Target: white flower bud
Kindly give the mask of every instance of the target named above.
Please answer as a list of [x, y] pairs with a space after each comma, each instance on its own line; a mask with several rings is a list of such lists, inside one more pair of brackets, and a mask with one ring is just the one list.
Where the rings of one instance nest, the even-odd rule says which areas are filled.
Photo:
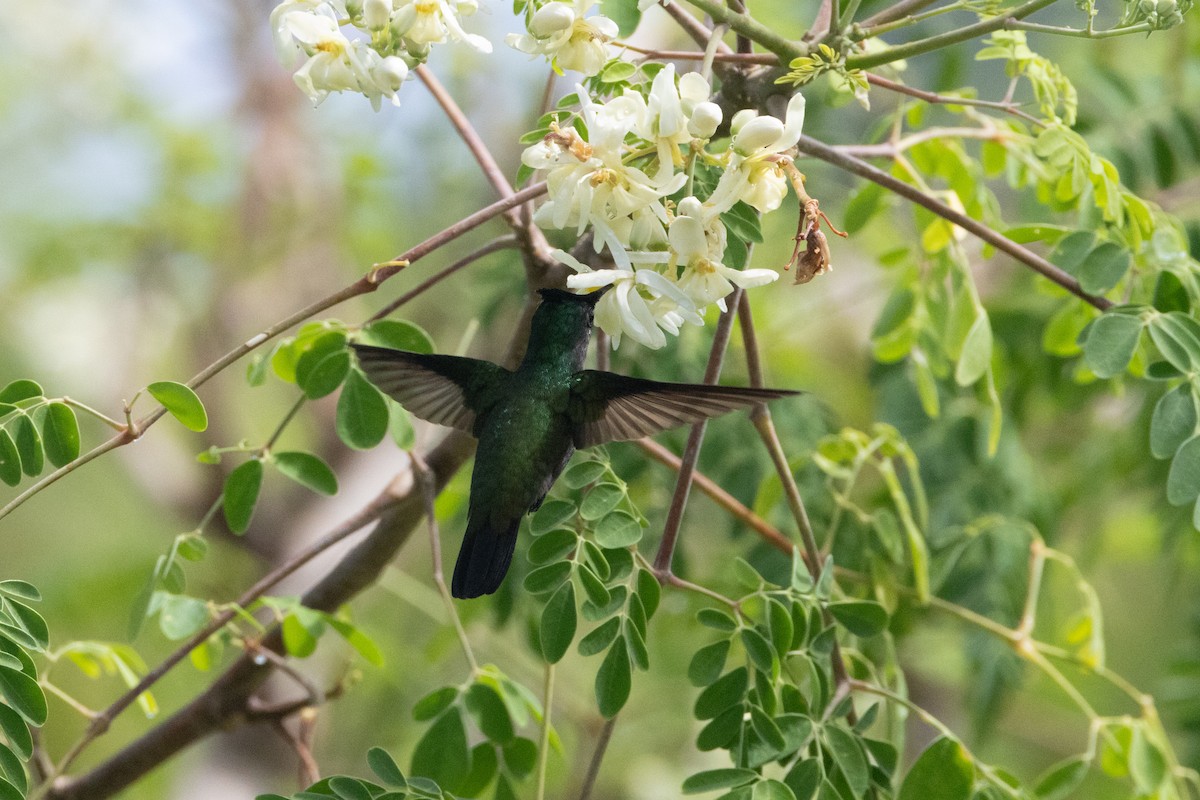
[[384, 58], [374, 70], [374, 77], [377, 84], [382, 88], [391, 92], [397, 92], [408, 76], [409, 70], [407, 65], [400, 57], [393, 55]]
[[742, 127], [749, 121], [754, 119], [758, 116], [757, 112], [751, 109], [742, 109], [733, 116], [730, 127], [731, 134], [736, 136]]
[[378, 32], [388, 26], [393, 9], [391, 0], [366, 0], [363, 4], [363, 21], [367, 29]]
[[780, 140], [784, 133], [784, 123], [772, 116], [760, 116], [745, 123], [734, 137], [731, 146], [738, 153], [745, 155], [770, 147]]
[[535, 12], [529, 24], [529, 30], [532, 35], [539, 38], [545, 38], [561, 31], [567, 30], [574, 24], [575, 18], [574, 10], [565, 3], [556, 1], [547, 4]]
[[348, 17], [355, 17], [362, 13], [363, 9], [363, 0], [346, 0], [345, 5]]
[[712, 102], [702, 102], [695, 107], [688, 124], [688, 131], [694, 138], [705, 139], [711, 138], [719, 126], [723, 117], [721, 109], [718, 105]]
[[677, 207], [678, 214], [682, 216], [700, 217], [703, 209], [703, 206], [700, 200], [694, 196], [689, 196], [680, 200]]

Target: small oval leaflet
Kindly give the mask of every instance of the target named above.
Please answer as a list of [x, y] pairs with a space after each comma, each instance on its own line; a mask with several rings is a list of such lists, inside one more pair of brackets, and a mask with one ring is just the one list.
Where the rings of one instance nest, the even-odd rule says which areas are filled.
[[173, 416], [182, 424], [191, 430], [199, 432], [206, 430], [208, 423], [207, 413], [203, 404], [193, 390], [183, 384], [171, 381], [160, 381], [147, 385], [147, 391]]
[[226, 479], [222, 500], [224, 514], [230, 530], [239, 535], [248, 529], [257, 501], [262, 482], [263, 472], [262, 462], [257, 459], [251, 459], [234, 469]]
[[311, 453], [296, 451], [273, 453], [272, 459], [277, 469], [285, 476], [316, 492], [327, 496], [337, 494], [338, 484], [335, 473], [323, 459]]

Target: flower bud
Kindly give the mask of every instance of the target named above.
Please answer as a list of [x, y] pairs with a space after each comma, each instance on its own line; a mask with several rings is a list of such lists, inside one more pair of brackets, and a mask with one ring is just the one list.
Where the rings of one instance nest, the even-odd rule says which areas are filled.
[[574, 24], [575, 18], [574, 10], [565, 3], [555, 1], [547, 4], [538, 10], [533, 16], [529, 24], [529, 30], [532, 35], [539, 38], [545, 38], [569, 28]]
[[744, 124], [733, 138], [731, 145], [734, 150], [740, 154], [747, 155], [770, 147], [780, 140], [784, 133], [784, 123], [772, 116], [758, 116]]
[[389, 23], [390, 17], [393, 11], [391, 0], [365, 0], [363, 4], [363, 22], [368, 30], [377, 31], [384, 29]]
[[680, 200], [677, 207], [678, 215], [685, 216], [700, 217], [703, 207], [700, 200], [694, 196], [689, 196]]
[[730, 128], [731, 135], [736, 135], [745, 124], [758, 116], [757, 112], [751, 109], [743, 109], [735, 113], [731, 121]]
[[702, 102], [697, 105], [693, 111], [688, 124], [688, 131], [694, 138], [705, 139], [711, 138], [721, 123], [723, 115], [720, 107], [712, 102]]
[[408, 65], [400, 57], [394, 55], [384, 58], [374, 70], [374, 77], [376, 82], [380, 87], [392, 92], [398, 91], [403, 83], [407, 79], [409, 71]]

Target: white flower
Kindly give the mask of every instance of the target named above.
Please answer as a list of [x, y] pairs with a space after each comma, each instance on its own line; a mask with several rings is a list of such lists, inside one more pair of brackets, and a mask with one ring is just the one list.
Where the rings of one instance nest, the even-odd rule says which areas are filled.
[[517, 50], [533, 55], [545, 55], [556, 69], [577, 71], [589, 76], [597, 74], [607, 60], [606, 44], [618, 35], [618, 26], [610, 19], [600, 14], [585, 18], [585, 14], [594, 4], [593, 0], [553, 0], [540, 8], [530, 19], [527, 34], [510, 34], [505, 41]]
[[480, 52], [490, 53], [492, 49], [491, 43], [484, 37], [474, 34], [468, 34], [461, 26], [460, 17], [472, 15], [477, 9], [477, 3], [467, 1], [452, 4], [447, 0], [404, 0], [391, 17], [392, 32], [420, 50], [431, 44], [444, 42], [449, 39], [466, 43]]
[[669, 279], [653, 269], [614, 269], [592, 270], [564, 251], [556, 250], [552, 252], [556, 259], [576, 270], [577, 274], [567, 278], [568, 288], [594, 290], [611, 284], [614, 288], [603, 296], [596, 306], [595, 323], [610, 336], [615, 350], [624, 335], [652, 349], [659, 349], [666, 344], [665, 330], [675, 334], [682, 322], [703, 324], [691, 300]]
[[381, 31], [389, 25], [391, 15], [394, 11], [392, 0], [365, 0], [362, 12], [363, 23], [369, 31]]
[[[656, 145], [661, 174], [670, 174], [676, 165], [682, 165], [685, 161], [679, 147], [695, 138], [709, 138], [720, 123], [721, 113], [719, 106], [709, 102], [710, 88], [707, 80], [697, 73], [688, 73], [680, 77], [677, 85], [674, 65], [666, 65], [654, 78], [645, 105], [645, 111], [635, 133]], [[700, 118], [693, 131], [692, 116], [698, 112]], [[626, 96], [640, 99], [640, 95], [628, 91]]]
[[787, 192], [787, 178], [781, 163], [781, 154], [795, 146], [801, 134], [804, 120], [805, 101], [802, 95], [796, 93], [788, 103], [785, 123], [771, 116], [760, 116], [750, 110], [739, 111], [731, 122], [730, 163], [708, 201], [719, 213], [730, 209], [740, 199], [765, 214], [778, 208]]
[[618, 97], [603, 105], [594, 104], [583, 88], [577, 87], [583, 102], [582, 113], [589, 135], [589, 141], [583, 141], [574, 128], [552, 126], [550, 135], [524, 152], [521, 160], [530, 167], [546, 170], [549, 200], [536, 211], [534, 219], [540, 225], [559, 229], [574, 227], [579, 236], [591, 225], [597, 253], [606, 245], [617, 267], [628, 270], [632, 266], [627, 253], [627, 247], [647, 247], [663, 239], [663, 229], [668, 219], [662, 199], [678, 190], [686, 181], [686, 175], [661, 170], [653, 179], [639, 169], [623, 163], [625, 137], [644, 122], [645, 105], [635, 94]]
[[634, 264], [665, 263], [669, 269], [681, 265], [683, 269], [678, 285], [700, 310], [715, 302], [722, 311], [726, 310], [725, 297], [733, 291], [734, 285], [749, 288], [772, 282], [778, 278], [778, 273], [768, 269], [750, 269], [738, 270], [725, 266], [722, 262], [727, 242], [727, 232], [716, 210], [694, 197], [687, 197], [679, 202], [678, 213], [670, 223], [668, 232], [669, 252], [642, 252], [630, 254]]

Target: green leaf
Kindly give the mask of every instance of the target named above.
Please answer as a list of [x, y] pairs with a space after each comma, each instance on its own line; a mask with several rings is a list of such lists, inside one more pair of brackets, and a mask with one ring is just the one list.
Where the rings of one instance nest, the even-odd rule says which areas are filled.
[[637, 0], [601, 0], [601, 14], [612, 20], [617, 24], [619, 37], [626, 38], [633, 34], [640, 22], [641, 14]]
[[530, 546], [527, 552], [527, 558], [531, 564], [538, 565], [561, 561], [577, 548], [580, 539], [575, 532], [568, 529], [560, 528], [537, 537]]
[[404, 788], [408, 785], [403, 774], [394, 760], [387, 751], [379, 747], [372, 747], [367, 754], [367, 761], [370, 768], [386, 785]]
[[1167, 482], [1167, 497], [1170, 504], [1180, 506], [1190, 504], [1200, 493], [1200, 435], [1194, 435], [1179, 447], [1171, 464]]
[[1136, 349], [1142, 326], [1141, 318], [1133, 315], [1121, 313], [1114, 313], [1110, 311], [1097, 318], [1088, 330], [1083, 346], [1085, 363], [1099, 377], [1106, 378], [1122, 373], [1131, 360]]
[[1183, 373], [1200, 366], [1200, 330], [1195, 320], [1179, 312], [1170, 312], [1153, 316], [1149, 322], [1149, 332], [1156, 346], [1170, 363]]
[[40, 727], [47, 720], [47, 706], [44, 694], [36, 681], [24, 672], [5, 666], [0, 666], [0, 697], [29, 724]]
[[334, 776], [329, 778], [327, 784], [339, 800], [372, 800], [372, 793], [364, 781], [347, 776]]
[[446, 686], [435, 690], [421, 698], [414, 706], [412, 712], [414, 719], [418, 721], [426, 721], [439, 715], [453, 703], [459, 697], [459, 690], [452, 686]]
[[754, 666], [765, 674], [772, 675], [778, 670], [778, 660], [770, 643], [760, 632], [752, 628], [743, 628], [740, 632], [740, 637], [747, 654]]
[[337, 405], [335, 425], [339, 437], [351, 448], [362, 450], [370, 449], [379, 444], [387, 433], [389, 418], [388, 408], [383, 394], [377, 389], [357, 370], [353, 370], [345, 381]]
[[786, 746], [786, 741], [780, 729], [768, 714], [757, 705], [750, 705], [750, 719], [752, 728], [762, 741], [769, 749], [772, 758], [778, 756]]
[[465, 706], [481, 731], [490, 741], [503, 746], [513, 741], [515, 734], [512, 720], [502, 698], [492, 686], [477, 682], [471, 685], [465, 694]]
[[44, 619], [36, 610], [17, 600], [6, 597], [3, 601], [3, 607], [15, 621], [19, 624], [20, 628], [30, 635], [36, 644], [36, 649], [43, 650], [49, 646], [49, 634], [48, 627]]
[[625, 492], [623, 488], [615, 484], [609, 483], [600, 483], [593, 487], [583, 498], [579, 511], [581, 517], [586, 521], [593, 522], [603, 517], [615, 508], [625, 496]]
[[577, 627], [577, 617], [574, 584], [567, 580], [552, 596], [542, 613], [539, 631], [539, 641], [542, 654], [548, 663], [553, 664], [562, 659], [574, 638]]
[[351, 357], [349, 351], [344, 348], [345, 338], [344, 334], [332, 332], [321, 338], [331, 337], [336, 341], [336, 345], [309, 348], [299, 359], [296, 366], [296, 376], [297, 384], [303, 391], [306, 397], [311, 400], [327, 396], [341, 386], [351, 368]]
[[752, 770], [736, 768], [725, 768], [704, 771], [690, 776], [683, 781], [682, 790], [684, 794], [694, 794], [741, 786], [751, 783], [759, 778], [758, 773]]
[[955, 381], [961, 386], [968, 386], [979, 380], [986, 372], [991, 362], [993, 343], [992, 329], [987, 313], [980, 309], [964, 340], [955, 373]]
[[329, 496], [336, 494], [338, 490], [337, 478], [333, 471], [323, 459], [311, 453], [295, 451], [272, 453], [271, 460], [280, 473], [315, 492]]
[[525, 590], [532, 594], [542, 594], [550, 592], [558, 588], [561, 583], [569, 578], [572, 570], [572, 562], [562, 561], [540, 567], [530, 572], [526, 577], [524, 583]]
[[[471, 770], [458, 789], [463, 797], [478, 797], [497, 774], [499, 764], [495, 746], [489, 740], [478, 743], [471, 751]], [[413, 794], [407, 797], [415, 797]], [[396, 800], [404, 800], [402, 797]]]
[[1103, 242], [1089, 252], [1079, 269], [1078, 277], [1083, 290], [1093, 294], [1102, 294], [1114, 288], [1125, 275], [1131, 265], [1131, 256], [1128, 250], [1112, 242]]
[[723, 632], [732, 632], [738, 628], [736, 620], [728, 614], [720, 610], [713, 608], [704, 608], [697, 612], [696, 617], [698, 623], [706, 627]]
[[796, 796], [786, 784], [776, 780], [768, 779], [755, 784], [753, 788], [752, 800], [796, 800]]
[[0, 744], [0, 774], [16, 787], [20, 792], [24, 793], [28, 791], [28, 780], [21, 759], [7, 746]]
[[186, 533], [176, 537], [176, 549], [181, 558], [194, 562], [198, 562], [204, 559], [208, 551], [208, 543], [200, 534]]
[[149, 384], [147, 391], [173, 416], [186, 427], [197, 432], [206, 430], [208, 423], [207, 413], [203, 404], [192, 389], [180, 383], [169, 381], [162, 381]]
[[531, 532], [536, 536], [559, 527], [574, 516], [576, 512], [575, 506], [569, 502], [558, 500], [551, 500], [546, 502], [535, 512], [530, 521]]
[[[859, 739], [855, 735], [838, 725], [827, 725], [822, 732], [823, 740], [827, 749], [856, 797], [864, 796], [871, 782], [866, 757]], [[928, 795], [922, 800], [940, 800], [939, 795]]]
[[6, 595], [12, 597], [16, 597], [20, 600], [28, 600], [32, 602], [41, 602], [42, 595], [35, 585], [24, 581], [16, 581], [16, 579], [10, 579], [10, 581], [0, 581], [0, 595]]
[[32, 421], [28, 416], [23, 414], [16, 419], [15, 445], [18, 451], [22, 469], [27, 476], [34, 477], [40, 474], [44, 468], [44, 453], [41, 438], [36, 430]]
[[764, 241], [761, 226], [761, 222], [758, 212], [746, 203], [738, 201], [731, 209], [721, 215], [721, 221], [726, 225], [728, 232], [744, 242], [760, 243]]
[[615, 639], [620, 630], [620, 618], [614, 618], [608, 620], [593, 630], [581, 639], [577, 651], [584, 657], [594, 655], [607, 649]]
[[261, 487], [263, 475], [263, 465], [259, 459], [251, 459], [232, 470], [226, 479], [222, 499], [223, 511], [228, 526], [235, 534], [242, 534], [247, 530], [253, 515]]
[[839, 623], [853, 634], [862, 638], [869, 638], [879, 634], [886, 628], [888, 621], [888, 615], [885, 609], [877, 603], [872, 601], [843, 601], [829, 604], [829, 610], [833, 616]]
[[614, 59], [604, 67], [599, 76], [600, 81], [606, 83], [615, 83], [625, 81], [632, 77], [637, 71], [637, 66], [631, 62], [619, 59]]
[[771, 642], [777, 654], [782, 660], [790, 650], [794, 634], [794, 627], [790, 610], [777, 600], [771, 599], [768, 604], [768, 626]]
[[434, 344], [428, 333], [414, 323], [398, 320], [385, 319], [373, 322], [365, 326], [356, 339], [367, 344], [425, 354], [434, 353]]
[[595, 693], [600, 713], [606, 718], [611, 718], [617, 714], [625, 704], [630, 694], [632, 681], [630, 661], [626, 643], [623, 637], [618, 636], [598, 669], [595, 681]]
[[42, 437], [47, 459], [56, 467], [61, 467], [76, 459], [80, 452], [80, 434], [77, 420], [73, 410], [63, 402], [52, 402], [47, 406], [45, 415], [42, 421]]
[[974, 766], [959, 743], [951, 739], [940, 737], [931, 744], [916, 760], [903, 781], [897, 800], [969, 800], [975, 776]]
[[[785, 782], [799, 800], [813, 800], [821, 786], [822, 776], [821, 761], [815, 758], [809, 758], [799, 762], [790, 770], [785, 778]], [[837, 795], [828, 795], [832, 797]]]
[[157, 598], [160, 605], [159, 626], [165, 637], [173, 641], [182, 640], [192, 635], [209, 621], [209, 611], [206, 603], [202, 600], [184, 595], [159, 592]]
[[456, 791], [459, 783], [463, 781], [470, 772], [470, 751], [468, 747], [465, 728], [461, 714], [457, 707], [451, 707], [437, 719], [417, 744], [412, 757], [411, 772], [432, 779], [448, 791]]
[[18, 789], [5, 779], [0, 778], [0, 800], [25, 800], [25, 794]]
[[632, 515], [622, 510], [617, 510], [608, 513], [599, 520], [595, 527], [594, 535], [596, 543], [601, 547], [611, 549], [629, 547], [636, 544], [642, 539], [643, 529], [639, 520]]
[[15, 443], [6, 429], [0, 429], [0, 480], [9, 486], [15, 486], [20, 483], [22, 475], [22, 469], [19, 451]]
[[355, 651], [371, 664], [376, 667], [383, 667], [385, 662], [383, 654], [376, 643], [359, 628], [346, 620], [327, 616], [326, 621]]
[[1090, 768], [1090, 759], [1080, 756], [1075, 756], [1058, 763], [1050, 768], [1038, 778], [1034, 790], [1039, 800], [1065, 800], [1071, 793], [1085, 778]]
[[34, 381], [26, 379], [21, 379], [9, 382], [0, 392], [0, 403], [7, 404], [16, 404], [22, 401], [44, 396], [43, 388]]
[[1075, 231], [1062, 238], [1049, 256], [1049, 260], [1072, 275], [1078, 275], [1087, 256], [1092, 250], [1096, 241], [1095, 235], [1088, 231]]
[[702, 687], [710, 685], [719, 678], [724, 668], [730, 647], [730, 641], [726, 639], [707, 645], [695, 652], [689, 664], [688, 671], [688, 677], [693, 686]]
[[33, 741], [28, 725], [18, 712], [6, 705], [0, 703], [0, 730], [4, 735], [10, 745], [22, 759], [27, 760], [33, 755]]
[[694, 716], [700, 720], [712, 719], [730, 707], [741, 703], [745, 697], [749, 683], [749, 673], [745, 667], [739, 667], [730, 671], [707, 687], [697, 698], [694, 708]]
[[611, 594], [600, 578], [589, 567], [581, 567], [578, 574], [588, 600], [595, 606], [599, 608], [606, 608], [611, 601]]
[[503, 748], [504, 761], [509, 770], [518, 778], [523, 778], [533, 771], [537, 761], [537, 746], [527, 738], [517, 738], [507, 746]]
[[1161, 750], [1149, 740], [1142, 725], [1138, 725], [1134, 730], [1129, 755], [1129, 770], [1139, 794], [1150, 795], [1156, 792], [1168, 776], [1168, 765]]
[[661, 595], [661, 585], [656, 577], [648, 570], [640, 569], [636, 579], [636, 592], [642, 603], [647, 619], [653, 616], [659, 606]]
[[1191, 384], [1182, 384], [1161, 397], [1156, 405], [1152, 416], [1150, 428], [1150, 445], [1152, 454], [1157, 458], [1162, 459], [1168, 458], [1176, 452], [1182, 443], [1196, 432], [1197, 416]]
[[852, 234], [862, 229], [873, 216], [883, 209], [888, 195], [881, 186], [872, 182], [866, 182], [864, 186], [851, 196], [842, 215], [841, 222], [846, 232]]
[[580, 489], [599, 480], [608, 470], [607, 465], [601, 462], [593, 461], [585, 461], [574, 465], [563, 473], [561, 482], [572, 489]]

